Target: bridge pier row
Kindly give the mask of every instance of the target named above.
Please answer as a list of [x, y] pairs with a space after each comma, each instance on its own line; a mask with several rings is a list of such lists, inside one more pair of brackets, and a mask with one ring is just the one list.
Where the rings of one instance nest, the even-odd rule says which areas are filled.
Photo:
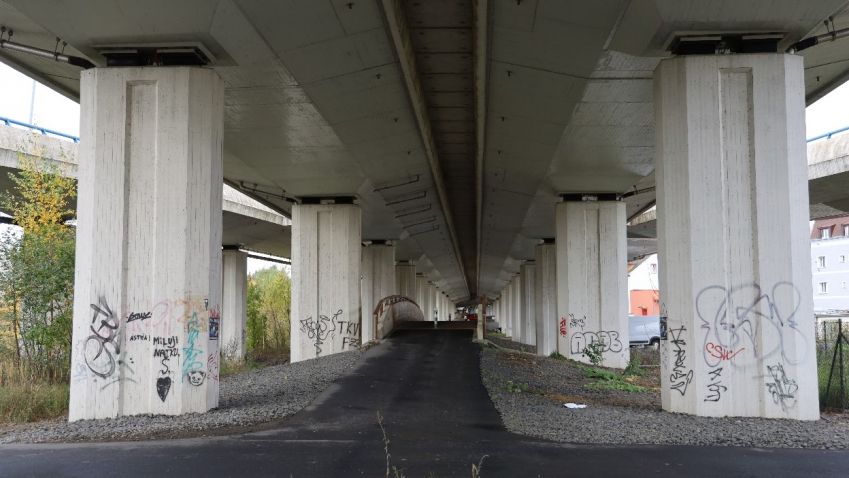
[[667, 317], [667, 332], [661, 343], [662, 403], [664, 410], [707, 416], [752, 416], [811, 420], [819, 418], [811, 276], [805, 132], [805, 94], [802, 57], [782, 54], [740, 54], [709, 56], [687, 56], [663, 60], [655, 71], [656, 167], [661, 307]]
[[624, 368], [629, 360], [627, 281], [627, 255], [625, 205], [622, 201], [592, 201], [564, 201], [556, 205], [556, 265], [559, 325], [558, 350], [567, 358], [589, 363], [589, 359], [581, 353], [591, 343], [602, 342], [602, 366]]
[[520, 266], [521, 274], [520, 289], [521, 299], [521, 312], [520, 317], [522, 334], [521, 339], [521, 343], [536, 346], [536, 302], [535, 298], [536, 292], [536, 264], [532, 261], [528, 261]]
[[426, 307], [426, 289], [427, 281], [422, 273], [416, 273], [416, 292], [415, 299], [423, 315], [423, 320], [427, 321], [432, 320], [429, 316]]
[[69, 421], [141, 414], [178, 414], [206, 411], [218, 405], [218, 331], [221, 303], [222, 155], [224, 84], [211, 69], [183, 67], [93, 68], [81, 73], [81, 138], [78, 182], [77, 229]]
[[505, 325], [504, 334], [508, 337], [513, 338], [514, 333], [513, 322], [513, 317], [514, 303], [515, 299], [513, 293], [513, 285], [515, 278], [512, 278], [505, 287], [504, 292], [505, 301], [504, 304], [504, 317]]
[[290, 324], [291, 328], [291, 361], [295, 362], [344, 351], [358, 347], [360, 340], [360, 323], [361, 227], [361, 208], [354, 204], [310, 204], [293, 204], [292, 213], [292, 283]]
[[552, 243], [544, 243], [536, 246], [535, 251], [535, 292], [534, 296], [536, 328], [536, 340], [537, 354], [541, 356], [548, 356], [557, 351], [558, 318], [557, 311], [556, 262], [556, 246]]
[[511, 299], [510, 318], [511, 322], [512, 340], [520, 343], [522, 332], [520, 320], [521, 316], [521, 296], [520, 291], [521, 273], [519, 272], [514, 276], [510, 286]]
[[361, 285], [360, 283], [361, 299], [361, 342], [366, 343], [370, 341], [383, 338], [378, 333], [377, 318], [373, 315], [377, 306], [382, 299], [395, 294], [397, 287], [395, 273], [396, 269], [395, 262], [395, 246], [384, 243], [374, 243], [362, 247]]
[[246, 352], [246, 346], [247, 292], [247, 253], [236, 249], [225, 249], [222, 253], [223, 294], [222, 299], [222, 309], [220, 329], [220, 344], [222, 356], [227, 359], [240, 361], [244, 360]]
[[397, 294], [408, 298], [417, 302], [416, 281], [416, 269], [414, 263], [407, 261], [400, 261], [395, 264], [396, 292]]

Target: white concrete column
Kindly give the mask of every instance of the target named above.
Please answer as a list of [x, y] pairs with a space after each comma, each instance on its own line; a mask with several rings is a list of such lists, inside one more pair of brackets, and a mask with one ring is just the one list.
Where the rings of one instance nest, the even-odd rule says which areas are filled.
[[69, 421], [140, 414], [177, 414], [206, 411], [218, 405], [219, 324], [221, 301], [221, 276], [223, 83], [212, 69], [183, 67], [95, 68], [81, 73], [81, 137], [78, 185], [75, 279]]
[[508, 337], [513, 337], [513, 312], [514, 306], [513, 285], [514, 279], [511, 279], [509, 283], [505, 286], [504, 293], [505, 297], [504, 312], [504, 334]]
[[512, 336], [512, 340], [518, 343], [522, 343], [523, 335], [522, 313], [523, 301], [521, 287], [521, 283], [523, 279], [520, 268], [520, 273], [515, 276], [511, 285], [511, 296], [512, 300], [511, 307]]
[[229, 249], [223, 251], [223, 278], [222, 317], [220, 327], [220, 345], [222, 355], [227, 359], [240, 361], [244, 360], [246, 352], [245, 342], [246, 338], [247, 286], [247, 253], [242, 251]]
[[378, 317], [374, 317], [374, 312], [381, 300], [389, 296], [394, 295], [397, 287], [395, 273], [395, 247], [387, 244], [373, 244], [362, 247], [361, 285], [360, 283], [361, 299], [361, 339], [363, 343], [382, 338], [376, 335]]
[[536, 307], [536, 343], [538, 356], [548, 356], [557, 351], [558, 318], [557, 311], [556, 262], [556, 246], [551, 243], [538, 244], [535, 251], [536, 275], [535, 299]]
[[415, 299], [420, 308], [425, 321], [430, 320], [426, 311], [425, 305], [426, 297], [426, 288], [427, 282], [426, 278], [422, 275], [416, 274], [416, 294]]
[[361, 209], [355, 204], [295, 204], [292, 210], [292, 294], [291, 317], [291, 361], [294, 362], [331, 354], [358, 347], [361, 339], [360, 329], [361, 223]]
[[625, 204], [619, 201], [569, 201], [556, 204], [556, 266], [558, 301], [558, 315], [565, 324], [559, 324], [558, 350], [568, 358], [588, 363], [589, 359], [582, 354], [586, 346], [596, 342], [602, 343], [602, 366], [624, 368], [629, 360], [629, 334], [627, 318], [627, 254]]
[[417, 300], [416, 281], [416, 272], [415, 265], [411, 262], [398, 262], [395, 266], [396, 288], [396, 293], [399, 295], [404, 296], [413, 300]]
[[535, 298], [536, 282], [536, 267], [535, 263], [531, 261], [521, 265], [521, 278], [520, 287], [522, 299], [521, 311], [522, 335], [521, 342], [528, 345], [536, 345], [536, 302]]
[[819, 419], [812, 302], [805, 133], [805, 91], [802, 56], [780, 54], [684, 56], [662, 61], [655, 72], [656, 166], [661, 302], [668, 318], [666, 335], [661, 348], [662, 403], [665, 410], [708, 416], [752, 416], [799, 419]]

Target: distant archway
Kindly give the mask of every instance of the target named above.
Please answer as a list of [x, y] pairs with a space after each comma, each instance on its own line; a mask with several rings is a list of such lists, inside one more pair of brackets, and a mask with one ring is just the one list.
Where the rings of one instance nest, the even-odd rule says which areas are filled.
[[390, 334], [395, 327], [396, 322], [407, 321], [425, 321], [424, 315], [419, 306], [416, 302], [408, 297], [400, 295], [392, 295], [384, 298], [379, 302], [373, 312], [372, 319], [374, 322], [375, 338], [381, 339]]

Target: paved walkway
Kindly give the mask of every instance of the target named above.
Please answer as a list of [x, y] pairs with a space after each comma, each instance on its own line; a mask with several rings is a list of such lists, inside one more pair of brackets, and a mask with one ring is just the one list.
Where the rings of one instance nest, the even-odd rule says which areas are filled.
[[386, 459], [382, 434], [375, 415], [380, 410], [390, 442], [391, 461], [407, 478], [424, 477], [471, 476], [471, 465], [487, 454], [481, 477], [584, 476], [723, 476], [849, 476], [849, 453], [812, 450], [781, 450], [680, 447], [605, 447], [556, 444], [507, 433], [479, 378], [478, 350], [469, 331], [404, 331], [366, 353], [362, 362], [351, 374], [335, 384], [306, 409], [283, 422], [282, 428], [231, 436], [165, 441], [99, 444], [43, 445], [0, 445], [0, 476], [78, 476], [88, 478], [98, 476], [181, 476], [275, 476], [280, 477], [385, 476]]

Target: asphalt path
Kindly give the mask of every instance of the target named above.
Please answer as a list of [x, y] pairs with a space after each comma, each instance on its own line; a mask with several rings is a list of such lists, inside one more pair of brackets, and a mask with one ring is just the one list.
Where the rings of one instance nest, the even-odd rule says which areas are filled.
[[[653, 476], [725, 478], [735, 476], [849, 476], [849, 452], [789, 449], [753, 449], [725, 447], [651, 446], [610, 447], [560, 444], [513, 434], [505, 429], [479, 377], [479, 347], [471, 342], [471, 332], [458, 330], [405, 330], [366, 352], [361, 362], [350, 374], [335, 383], [304, 410], [271, 429], [228, 436], [139, 442], [0, 446], [0, 477], [167, 477], [213, 477], [234, 476], [314, 477], [386, 476], [387, 458], [384, 430], [388, 441], [390, 467], [397, 468], [399, 477], [428, 477], [471, 476], [472, 465], [484, 460], [480, 477], [514, 477], [559, 476], [580, 477]], [[378, 412], [382, 416], [383, 431], [378, 422]]]

